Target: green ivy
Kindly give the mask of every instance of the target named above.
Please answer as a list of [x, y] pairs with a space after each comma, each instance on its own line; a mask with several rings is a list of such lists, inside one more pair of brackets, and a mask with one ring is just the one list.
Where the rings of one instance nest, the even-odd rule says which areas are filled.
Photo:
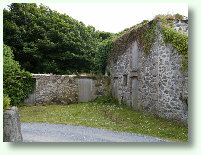
[[156, 27], [156, 21], [154, 20], [150, 22], [149, 22], [146, 27], [146, 29], [145, 27], [141, 33], [142, 36], [141, 39], [138, 44], [141, 45], [138, 47], [146, 53], [146, 54], [150, 54], [150, 50], [153, 46], [156, 35], [155, 33]]
[[115, 34], [115, 37], [113, 42], [113, 46], [110, 53], [111, 53], [110, 57], [108, 58], [111, 59], [116, 60], [118, 56], [124, 52], [130, 45], [133, 41], [137, 40], [138, 44], [138, 48], [139, 47], [141, 51], [143, 51], [147, 54], [149, 54], [154, 42], [154, 40], [156, 36], [155, 31], [156, 25], [156, 21], [151, 21], [145, 20], [139, 24], [136, 25], [131, 27], [131, 28], [123, 30], [122, 32]]
[[182, 64], [182, 69], [185, 70], [188, 68], [188, 36], [177, 31], [173, 29], [172, 28], [172, 24], [167, 24], [167, 22], [164, 23], [164, 19], [160, 24], [162, 27], [162, 29], [160, 29], [161, 33], [162, 33], [163, 37], [165, 43], [171, 43], [173, 47], [173, 48], [177, 49], [178, 53], [183, 55]]
[[[130, 45], [132, 42], [136, 40], [138, 42], [138, 46], [140, 50], [145, 52], [146, 54], [150, 54], [150, 51], [153, 46], [156, 35], [156, 26], [159, 24], [162, 28], [160, 30], [163, 36], [165, 44], [166, 43], [171, 43], [173, 47], [173, 48], [177, 49], [178, 52], [184, 56], [182, 60], [182, 69], [185, 70], [188, 68], [188, 36], [176, 31], [176, 30], [172, 29], [173, 24], [173, 20], [179, 20], [184, 19], [182, 15], [177, 14], [175, 15], [160, 15], [156, 16], [154, 20], [150, 21], [143, 21], [143, 22], [132, 27], [128, 29], [126, 29], [119, 33], [115, 35], [114, 44], [113, 42], [113, 47], [109, 53], [111, 53], [109, 59], [113, 59], [116, 60], [118, 56], [122, 54]], [[161, 45], [163, 44], [162, 42]]]

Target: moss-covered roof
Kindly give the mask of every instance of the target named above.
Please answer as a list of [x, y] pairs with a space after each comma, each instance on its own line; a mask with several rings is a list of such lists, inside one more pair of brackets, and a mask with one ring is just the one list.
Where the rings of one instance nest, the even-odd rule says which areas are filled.
[[124, 53], [134, 41], [137, 41], [139, 47], [141, 51], [148, 53], [153, 44], [156, 35], [155, 32], [155, 26], [162, 22], [166, 20], [167, 21], [181, 20], [187, 23], [188, 21], [188, 19], [184, 19], [184, 16], [177, 14], [175, 15], [157, 15], [153, 20], [149, 21], [145, 21], [130, 28], [125, 31], [125, 30], [117, 35], [114, 39], [113, 43], [113, 47], [109, 56], [108, 61], [112, 61], [110, 60], [116, 61], [118, 57]]

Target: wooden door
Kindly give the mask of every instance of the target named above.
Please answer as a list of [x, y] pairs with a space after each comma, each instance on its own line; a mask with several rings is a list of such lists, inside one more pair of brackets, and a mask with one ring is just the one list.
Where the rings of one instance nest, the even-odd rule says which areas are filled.
[[93, 98], [93, 86], [92, 88], [93, 84], [93, 80], [92, 79], [82, 78], [83, 79], [78, 79], [78, 98], [79, 102], [88, 102], [92, 100]]

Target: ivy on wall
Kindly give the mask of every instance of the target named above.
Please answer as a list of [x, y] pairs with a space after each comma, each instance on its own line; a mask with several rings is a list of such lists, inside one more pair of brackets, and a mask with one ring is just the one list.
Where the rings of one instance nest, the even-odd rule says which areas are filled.
[[155, 28], [156, 22], [154, 21], [150, 21], [146, 20], [141, 23], [134, 26], [129, 29], [125, 29], [128, 31], [125, 31], [125, 30], [117, 34], [116, 35], [113, 42], [113, 47], [111, 50], [111, 54], [109, 58], [110, 60], [113, 59], [114, 61], [118, 59], [116, 58], [123, 53], [130, 45], [133, 41], [137, 40], [138, 44], [138, 48], [139, 47], [141, 51], [143, 51], [148, 54], [150, 50], [153, 45], [155, 37]]
[[123, 54], [123, 52], [127, 49], [128, 49], [132, 42], [136, 40], [138, 44], [139, 50], [144, 51], [147, 55], [151, 52], [150, 51], [153, 46], [156, 35], [157, 37], [156, 30], [156, 26], [161, 27], [161, 29], [159, 29], [163, 36], [165, 44], [166, 43], [171, 43], [173, 47], [173, 48], [177, 49], [178, 53], [183, 55], [182, 64], [182, 69], [185, 70], [188, 68], [188, 36], [179, 32], [175, 31], [177, 30], [172, 29], [173, 24], [173, 20], [183, 20], [183, 16], [178, 14], [174, 15], [158, 15], [151, 21], [143, 21], [143, 22], [123, 31], [118, 34], [117, 33], [115, 37], [113, 40], [113, 47], [111, 48], [111, 52], [107, 52], [110, 53], [109, 60], [113, 60], [116, 61], [119, 55]]
[[173, 48], [177, 49], [178, 53], [182, 55], [183, 55], [182, 64], [182, 68], [183, 70], [187, 70], [188, 66], [188, 36], [184, 34], [183, 34], [179, 31], [172, 29], [173, 23], [172, 21], [168, 21], [168, 19], [162, 18], [158, 22], [161, 27], [160, 32], [162, 33], [163, 37], [165, 43], [171, 43], [173, 47]]

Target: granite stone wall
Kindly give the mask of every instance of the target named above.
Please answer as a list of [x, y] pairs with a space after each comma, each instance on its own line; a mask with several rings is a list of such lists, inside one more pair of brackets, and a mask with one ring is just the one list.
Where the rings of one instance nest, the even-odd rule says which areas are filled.
[[[176, 49], [173, 49], [172, 45], [164, 43], [162, 35], [159, 30], [159, 27], [157, 27], [155, 32], [157, 36], [151, 49], [148, 54], [138, 48], [138, 40], [134, 40], [126, 50], [115, 60], [110, 59], [110, 61], [107, 67], [107, 71], [110, 75], [111, 81], [111, 87], [112, 93], [114, 97], [118, 98], [121, 104], [125, 104], [141, 111], [145, 112], [162, 117], [168, 119], [177, 121], [182, 123], [187, 124], [188, 114], [188, 108], [185, 100], [188, 96], [188, 71], [181, 71], [182, 65], [181, 60], [183, 56], [178, 53]], [[181, 21], [177, 20], [173, 22], [173, 29], [177, 30], [184, 34], [188, 34], [188, 23]]]
[[[63, 75], [43, 74], [33, 74], [34, 78], [36, 79], [35, 88], [34, 92], [31, 94], [29, 94], [29, 98], [27, 98], [24, 102], [30, 105], [37, 104], [70, 104], [79, 102], [79, 96], [83, 94], [82, 91], [91, 92], [85, 95], [89, 95], [89, 97], [87, 97], [87, 101], [93, 100], [97, 97], [101, 97], [106, 95], [108, 90], [108, 78], [103, 76], [103, 77], [82, 76], [72, 75]], [[89, 79], [92, 81], [92, 85], [88, 87], [88, 83], [82, 83], [85, 85], [79, 85], [79, 81], [82, 79]], [[85, 89], [79, 89], [79, 87], [84, 87]], [[89, 90], [85, 90], [86, 88]]]

